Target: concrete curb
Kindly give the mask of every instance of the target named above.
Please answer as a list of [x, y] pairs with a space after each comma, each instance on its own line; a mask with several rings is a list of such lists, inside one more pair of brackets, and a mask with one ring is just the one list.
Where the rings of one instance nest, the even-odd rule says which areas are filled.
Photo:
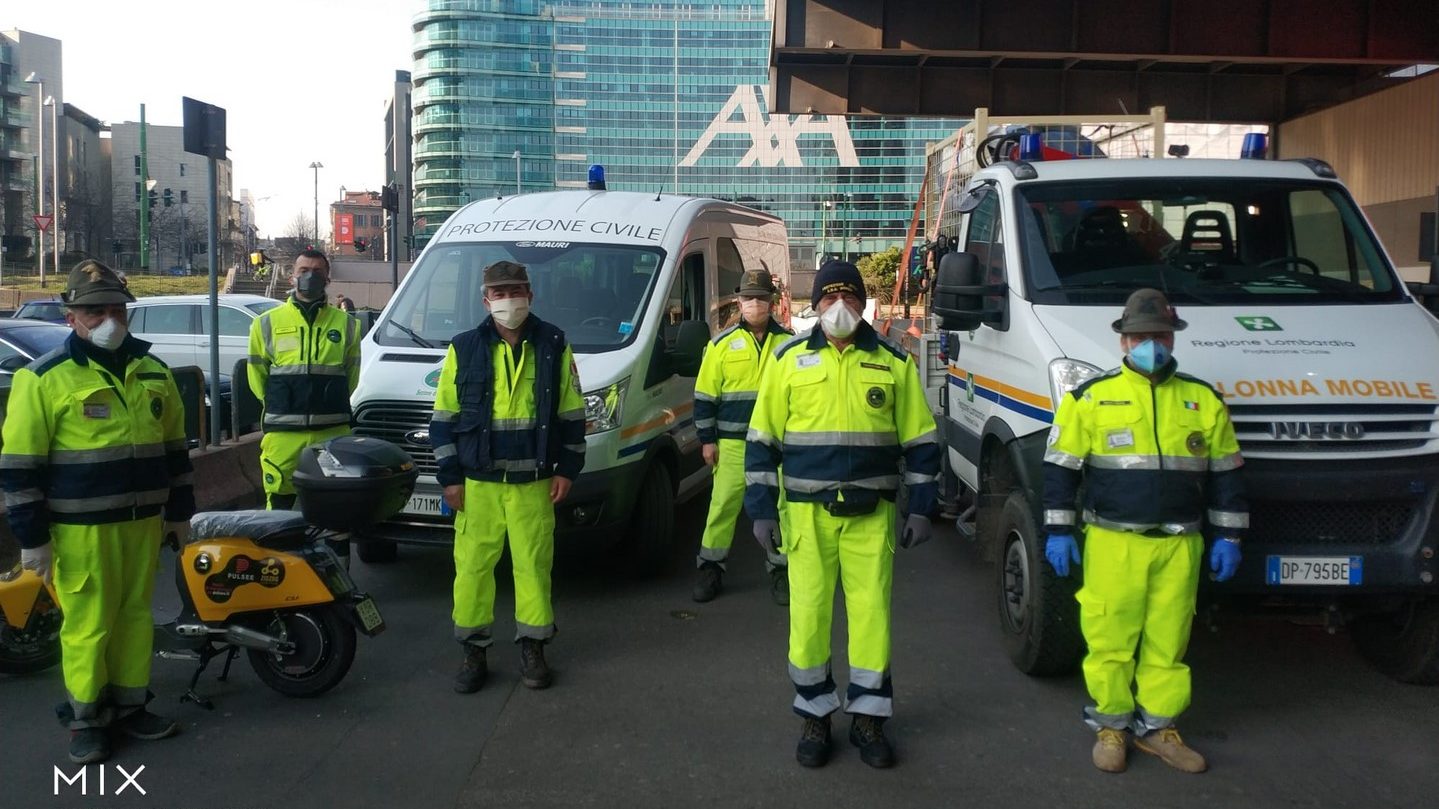
[[215, 511], [262, 506], [263, 501], [259, 454], [261, 432], [242, 435], [239, 440], [190, 452], [194, 473], [194, 486], [197, 511]]

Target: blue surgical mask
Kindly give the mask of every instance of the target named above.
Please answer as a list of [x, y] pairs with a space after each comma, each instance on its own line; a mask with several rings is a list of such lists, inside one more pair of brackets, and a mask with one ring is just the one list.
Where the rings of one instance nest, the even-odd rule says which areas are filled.
[[1132, 347], [1128, 355], [1131, 365], [1136, 369], [1146, 374], [1151, 374], [1168, 363], [1171, 357], [1170, 350], [1164, 345], [1150, 338]]

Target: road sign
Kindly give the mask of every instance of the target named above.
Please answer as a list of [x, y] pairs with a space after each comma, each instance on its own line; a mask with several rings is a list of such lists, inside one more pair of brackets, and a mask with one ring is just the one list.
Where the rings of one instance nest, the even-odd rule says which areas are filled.
[[53, 215], [43, 215], [37, 214], [32, 216], [37, 227], [41, 232], [45, 232], [51, 224], [53, 220]]

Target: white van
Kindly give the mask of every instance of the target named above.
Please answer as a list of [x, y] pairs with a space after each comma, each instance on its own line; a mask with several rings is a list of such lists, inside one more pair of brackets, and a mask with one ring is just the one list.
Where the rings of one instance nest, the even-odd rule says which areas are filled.
[[1215, 603], [1308, 612], [1331, 627], [1349, 624], [1361, 651], [1383, 671], [1406, 682], [1439, 682], [1439, 521], [1439, 321], [1412, 298], [1362, 214], [1330, 167], [1316, 160], [1091, 160], [998, 163], [977, 172], [965, 187], [955, 253], [943, 257], [936, 285], [941, 354], [948, 360], [940, 408], [950, 474], [961, 483], [970, 509], [958, 524], [995, 562], [998, 619], [1014, 662], [1027, 673], [1044, 674], [1071, 670], [1081, 652], [1072, 579], [1057, 579], [1043, 558], [1041, 462], [1053, 413], [1067, 391], [1121, 362], [1119, 337], [1110, 329], [1128, 295], [1140, 286], [1164, 289], [1189, 327], [1175, 336], [1179, 369], [1207, 381], [1226, 398], [1244, 456], [1251, 524], [1243, 540], [1244, 559], [1234, 580], [1202, 588]]
[[595, 189], [531, 194], [473, 202], [454, 214], [437, 232], [363, 341], [360, 384], [352, 398], [356, 433], [389, 439], [411, 453], [422, 470], [411, 504], [397, 518], [362, 537], [357, 552], [366, 562], [393, 559], [396, 542], [451, 543], [451, 517], [444, 512], [428, 431], [440, 365], [449, 341], [486, 318], [481, 285], [483, 267], [503, 258], [527, 265], [534, 293], [533, 313], [563, 330], [573, 348], [587, 408], [587, 448], [584, 469], [566, 501], [557, 507], [557, 529], [563, 533], [608, 533], [624, 536], [639, 566], [654, 567], [669, 554], [675, 503], [702, 489], [711, 477], [701, 458], [693, 417], [693, 387], [703, 350], [710, 336], [738, 318], [736, 291], [745, 269], [766, 269], [782, 280], [788, 279], [788, 242], [780, 219], [726, 201]]

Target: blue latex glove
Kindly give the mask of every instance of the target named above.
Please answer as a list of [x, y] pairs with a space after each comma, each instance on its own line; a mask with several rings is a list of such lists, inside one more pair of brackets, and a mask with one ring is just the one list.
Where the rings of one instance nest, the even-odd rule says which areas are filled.
[[752, 520], [753, 534], [761, 546], [768, 551], [779, 553], [782, 546], [782, 540], [778, 521], [773, 519]]
[[1050, 534], [1046, 542], [1045, 555], [1059, 577], [1068, 577], [1071, 559], [1076, 564], [1081, 563], [1081, 556], [1075, 538], [1072, 534]]
[[1211, 571], [1215, 573], [1215, 580], [1221, 582], [1231, 579], [1236, 573], [1241, 560], [1240, 544], [1232, 540], [1220, 537], [1215, 540], [1211, 549], [1209, 562]]

